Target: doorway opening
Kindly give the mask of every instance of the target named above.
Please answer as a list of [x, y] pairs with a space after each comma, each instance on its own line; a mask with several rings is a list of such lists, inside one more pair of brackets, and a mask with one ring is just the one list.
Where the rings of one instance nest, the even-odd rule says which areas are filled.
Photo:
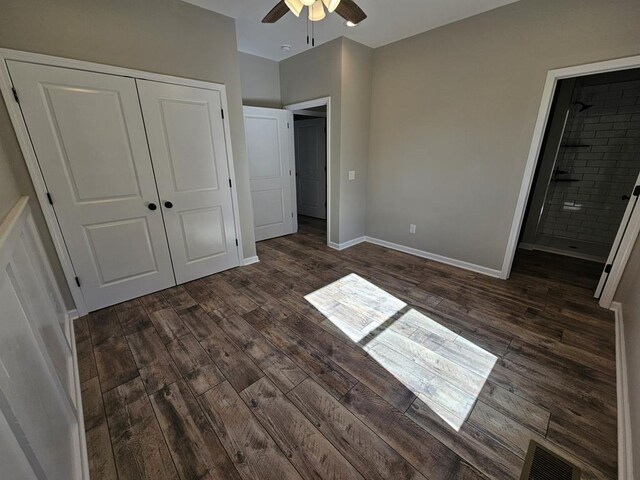
[[331, 113], [329, 97], [284, 107], [293, 113], [293, 148], [295, 163], [295, 192], [297, 211], [298, 230], [302, 233], [320, 236], [326, 239], [327, 245], [330, 241], [331, 221], [331, 200], [330, 131]]
[[557, 83], [519, 238], [515, 259], [516, 265], [535, 265], [582, 287], [593, 289], [595, 298], [601, 296], [640, 194], [640, 120], [640, 68], [560, 79]]
[[327, 207], [327, 186], [326, 113], [326, 105], [303, 110], [294, 111], [294, 150], [296, 170], [296, 194], [299, 229], [310, 229], [316, 233], [326, 236]]

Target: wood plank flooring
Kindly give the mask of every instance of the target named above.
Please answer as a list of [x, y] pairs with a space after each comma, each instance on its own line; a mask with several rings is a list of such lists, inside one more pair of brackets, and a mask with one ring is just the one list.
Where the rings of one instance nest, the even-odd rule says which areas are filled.
[[511, 280], [502, 281], [364, 243], [339, 253], [326, 247], [322, 223], [301, 218], [299, 234], [258, 243], [260, 263], [215, 275], [90, 314], [75, 323], [91, 478], [95, 480], [174, 479], [382, 479], [475, 480], [519, 478], [529, 441], [533, 439], [582, 467], [584, 480], [617, 478], [615, 355], [614, 321], [611, 312], [599, 308], [592, 295], [602, 265], [547, 254], [518, 252]]

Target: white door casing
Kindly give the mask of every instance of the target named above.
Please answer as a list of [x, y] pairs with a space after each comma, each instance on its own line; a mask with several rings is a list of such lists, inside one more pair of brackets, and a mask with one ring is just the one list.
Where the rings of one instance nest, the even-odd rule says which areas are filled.
[[294, 214], [295, 207], [292, 191], [293, 170], [289, 129], [291, 124], [291, 112], [286, 110], [252, 107], [244, 107], [244, 115], [250, 174], [250, 179], [256, 241], [264, 240], [293, 233], [295, 229]]
[[[144, 127], [134, 80], [130, 78], [14, 61], [6, 61], [13, 82], [20, 94], [20, 105], [64, 238], [65, 243], [89, 310], [94, 310], [169, 287], [175, 283]], [[151, 204], [158, 206], [155, 210], [148, 209]]]
[[224, 131], [221, 93], [217, 91], [145, 80], [136, 80], [156, 178], [176, 280], [180, 284], [239, 265], [238, 249], [231, 191], [232, 187]]
[[299, 214], [317, 218], [326, 219], [327, 215], [326, 202], [327, 198], [326, 153], [326, 118], [313, 118], [295, 121], [296, 177], [296, 183], [298, 207]]

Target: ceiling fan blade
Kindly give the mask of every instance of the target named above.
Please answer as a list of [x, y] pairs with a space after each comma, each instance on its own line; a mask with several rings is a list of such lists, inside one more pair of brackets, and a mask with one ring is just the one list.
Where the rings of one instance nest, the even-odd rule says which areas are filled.
[[357, 24], [367, 18], [367, 16], [361, 8], [352, 0], [341, 0], [338, 6], [335, 11], [337, 13], [346, 20], [351, 22]]
[[266, 15], [262, 21], [262, 23], [274, 23], [281, 19], [284, 15], [290, 11], [286, 4], [284, 0], [279, 1], [273, 9]]

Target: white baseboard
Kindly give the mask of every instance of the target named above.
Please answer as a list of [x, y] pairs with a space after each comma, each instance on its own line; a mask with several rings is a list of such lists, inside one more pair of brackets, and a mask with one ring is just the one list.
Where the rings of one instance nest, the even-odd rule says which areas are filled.
[[365, 237], [364, 241], [381, 246], [423, 258], [479, 273], [500, 279], [501, 271], [459, 260], [405, 246], [383, 240], [370, 237]]
[[247, 266], [252, 264], [259, 263], [259, 257], [257, 256], [251, 256], [253, 257], [248, 257], [243, 259], [242, 266]]
[[74, 309], [67, 312], [68, 318], [68, 323], [67, 327], [70, 332], [70, 338], [72, 353], [72, 362], [73, 378], [75, 390], [75, 401], [78, 414], [78, 442], [76, 455], [78, 456], [78, 462], [80, 466], [80, 472], [78, 472], [82, 480], [90, 480], [89, 473], [89, 464], [85, 428], [82, 397], [81, 392], [81, 385], [74, 326], [73, 327], [74, 320], [78, 318], [78, 311]]
[[364, 242], [366, 241], [367, 237], [362, 236], [352, 240], [345, 242], [341, 243], [329, 242], [329, 247], [339, 251], [343, 250]]
[[616, 338], [617, 403], [618, 417], [618, 480], [633, 480], [633, 455], [630, 420], [630, 409], [628, 391], [628, 383], [624, 329], [623, 313], [621, 303], [617, 302], [612, 302], [610, 308], [615, 314]]

